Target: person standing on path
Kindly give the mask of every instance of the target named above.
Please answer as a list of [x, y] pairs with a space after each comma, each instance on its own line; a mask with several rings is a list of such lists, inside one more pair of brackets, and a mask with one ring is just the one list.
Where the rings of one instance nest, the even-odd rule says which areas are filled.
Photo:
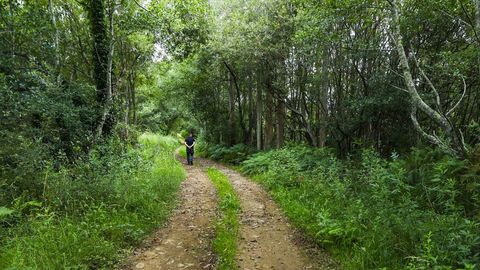
[[194, 147], [196, 143], [192, 133], [190, 133], [188, 138], [185, 139], [185, 143], [187, 156], [187, 161], [188, 165], [193, 165]]

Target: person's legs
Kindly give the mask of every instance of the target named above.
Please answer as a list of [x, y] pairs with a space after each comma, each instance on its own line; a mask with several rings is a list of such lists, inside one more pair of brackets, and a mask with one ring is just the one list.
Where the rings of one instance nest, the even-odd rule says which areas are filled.
[[187, 151], [187, 159], [188, 165], [193, 165], [193, 152], [191, 151]]

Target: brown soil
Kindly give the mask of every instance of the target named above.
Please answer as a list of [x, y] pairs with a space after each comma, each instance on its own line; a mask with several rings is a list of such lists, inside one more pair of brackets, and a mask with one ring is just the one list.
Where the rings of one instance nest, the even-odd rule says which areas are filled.
[[206, 160], [201, 160], [202, 167], [212, 166], [217, 168], [227, 175], [239, 197], [241, 203], [240, 226], [240, 236], [237, 254], [237, 262], [241, 270], [268, 269], [290, 269], [294, 270], [307, 269], [339, 269], [338, 265], [332, 260], [328, 254], [320, 249], [309, 244], [301, 239], [301, 235], [290, 226], [268, 194], [264, 191], [260, 185], [249, 180], [241, 175], [237, 172], [226, 167]]
[[227, 175], [239, 197], [241, 203], [240, 224], [240, 237], [238, 241], [237, 262], [240, 270], [275, 269], [281, 270], [320, 269], [339, 269], [338, 265], [321, 249], [303, 240], [300, 234], [291, 227], [269, 195], [257, 184], [244, 177], [237, 172], [226, 167], [208, 160], [196, 158], [196, 166], [185, 166], [188, 173], [187, 179], [183, 182], [180, 195], [180, 203], [165, 228], [160, 229], [143, 247], [135, 251], [126, 269], [215, 269], [215, 257], [212, 251], [211, 242], [214, 236], [214, 222], [217, 211], [217, 203], [215, 189], [205, 173], [207, 167], [216, 167]]
[[214, 255], [211, 251], [211, 240], [214, 234], [213, 221], [215, 217], [217, 206], [215, 189], [204, 172], [198, 167], [185, 166], [188, 174], [187, 178], [182, 184], [180, 195], [180, 203], [168, 223], [167, 227], [160, 229], [152, 238], [148, 240], [145, 246], [136, 251], [127, 268], [128, 269], [214, 269], [215, 259]]

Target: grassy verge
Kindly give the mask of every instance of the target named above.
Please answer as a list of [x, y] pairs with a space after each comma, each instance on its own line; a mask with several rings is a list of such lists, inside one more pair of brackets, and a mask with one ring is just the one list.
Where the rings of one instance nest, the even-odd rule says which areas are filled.
[[210, 168], [206, 171], [209, 177], [215, 186], [218, 193], [221, 216], [216, 225], [216, 237], [214, 240], [214, 249], [219, 259], [218, 269], [224, 269], [229, 270], [238, 268], [235, 262], [235, 256], [237, 248], [237, 242], [239, 226], [238, 216], [237, 215], [240, 208], [239, 200], [226, 176], [216, 169]]
[[182, 146], [179, 150], [178, 153], [182, 158], [186, 159], [187, 157], [186, 149], [183, 144], [184, 144], [185, 137], [184, 139], [181, 134], [177, 134], [176, 138], [179, 144], [183, 145]]
[[185, 147], [181, 147], [179, 150], [179, 152], [178, 152], [180, 156], [181, 157], [185, 159], [187, 158], [187, 155]]
[[480, 262], [478, 252], [480, 245], [480, 220], [476, 217], [465, 216], [465, 210], [468, 204], [461, 204], [459, 193], [467, 198], [468, 192], [461, 193], [461, 179], [466, 182], [470, 181], [467, 175], [461, 176], [456, 175], [458, 171], [469, 171], [463, 163], [448, 157], [437, 159], [432, 158], [433, 153], [427, 151], [411, 153], [415, 158], [384, 160], [371, 150], [365, 150], [357, 160], [339, 160], [327, 149], [315, 149], [299, 146], [256, 154], [243, 163], [241, 168], [242, 172], [252, 176], [267, 188], [292, 223], [303, 230], [308, 237], [329, 249], [341, 261], [343, 269], [446, 269], [478, 269]]
[[126, 150], [123, 145], [114, 142], [92, 153], [88, 159], [72, 167], [44, 173], [43, 201], [30, 201], [26, 198], [18, 198], [16, 202], [8, 207], [14, 211], [0, 217], [0, 269], [112, 269], [130, 249], [166, 220], [175, 204], [176, 193], [185, 175], [181, 165], [174, 159], [173, 152], [178, 144], [174, 138], [160, 136], [153, 134], [144, 134], [139, 138], [140, 146]]

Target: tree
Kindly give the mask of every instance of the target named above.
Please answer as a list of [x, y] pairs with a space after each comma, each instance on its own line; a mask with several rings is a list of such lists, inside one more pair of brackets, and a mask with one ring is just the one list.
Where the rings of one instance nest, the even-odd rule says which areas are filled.
[[[418, 93], [417, 88], [413, 79], [410, 67], [403, 43], [403, 39], [400, 27], [400, 8], [398, 0], [391, 1], [393, 17], [392, 22], [393, 36], [397, 51], [399, 56], [400, 64], [407, 89], [410, 96], [412, 105], [411, 116], [414, 128], [426, 139], [445, 150], [461, 157], [465, 156], [466, 152], [466, 147], [461, 133], [447, 116], [457, 107], [461, 100], [451, 108], [448, 112], [444, 113], [433, 108], [426, 103]], [[440, 126], [446, 137], [446, 139], [442, 139], [434, 133], [429, 135], [420, 125], [417, 119], [417, 110], [421, 110], [423, 112], [433, 121]], [[441, 107], [439, 94], [436, 88], [425, 74], [422, 69], [418, 66], [420, 72], [422, 76], [428, 83], [435, 95], [437, 108]], [[418, 64], [417, 60], [414, 61]]]
[[89, 0], [88, 7], [90, 17], [91, 29], [94, 42], [93, 49], [94, 69], [94, 73], [97, 92], [97, 98], [101, 108], [98, 122], [96, 128], [95, 135], [97, 139], [103, 136], [108, 136], [111, 132], [114, 122], [113, 115], [111, 115], [111, 110], [113, 103], [113, 82], [112, 77], [113, 69], [114, 47], [114, 14], [116, 7], [116, 1], [108, 1], [108, 34], [105, 22], [105, 10], [103, 0]]

